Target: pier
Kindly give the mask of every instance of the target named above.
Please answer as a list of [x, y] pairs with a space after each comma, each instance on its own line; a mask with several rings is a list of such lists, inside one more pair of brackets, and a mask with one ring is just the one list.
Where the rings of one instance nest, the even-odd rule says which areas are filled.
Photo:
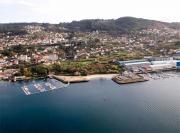
[[62, 82], [55, 79], [47, 79], [47, 80], [40, 82], [38, 82], [34, 81], [34, 82], [30, 84], [26, 84], [23, 86], [21, 88], [26, 95], [30, 95], [40, 93], [54, 90], [67, 87], [69, 86], [69, 82], [68, 84], [62, 83]]
[[143, 76], [136, 74], [131, 74], [133, 73], [126, 75], [119, 75], [112, 78], [113, 81], [119, 84], [126, 84], [140, 82], [144, 82], [149, 80], [149, 79]]

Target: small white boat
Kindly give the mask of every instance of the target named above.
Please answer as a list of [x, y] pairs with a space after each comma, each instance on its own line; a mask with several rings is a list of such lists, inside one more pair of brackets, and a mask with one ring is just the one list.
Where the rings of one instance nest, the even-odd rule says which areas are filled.
[[56, 86], [55, 86], [51, 84], [49, 87], [53, 90], [54, 89], [56, 89]]
[[56, 89], [56, 86], [52, 85], [52, 84], [48, 82], [44, 84], [49, 87], [49, 88], [53, 90], [54, 89]]
[[23, 86], [22, 89], [26, 95], [30, 95], [31, 93], [30, 94], [29, 90], [27, 86]]
[[48, 82], [44, 84], [48, 87], [50, 86], [50, 83]]
[[39, 84], [34, 84], [34, 85], [38, 91], [42, 92], [46, 91], [45, 88], [41, 87], [43, 86]]

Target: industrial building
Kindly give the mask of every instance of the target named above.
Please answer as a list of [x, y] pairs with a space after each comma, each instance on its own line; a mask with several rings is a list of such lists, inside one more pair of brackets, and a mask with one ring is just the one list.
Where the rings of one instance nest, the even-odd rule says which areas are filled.
[[152, 71], [161, 70], [167, 70], [172, 69], [177, 67], [177, 62], [179, 61], [175, 60], [171, 59], [172, 60], [158, 61], [151, 61], [151, 65], [150, 66], [152, 70]]
[[144, 71], [152, 71], [165, 70], [169, 70], [173, 69], [180, 68], [180, 60], [174, 60], [174, 59], [170, 57], [171, 58], [159, 58], [155, 60], [137, 60], [121, 61], [117, 62], [122, 66], [130, 70], [135, 72]]
[[128, 61], [121, 61], [117, 62], [122, 66], [130, 68], [128, 67], [137, 67], [142, 66], [140, 67], [145, 66], [147, 66], [151, 64], [149, 61], [143, 60], [130, 60]]

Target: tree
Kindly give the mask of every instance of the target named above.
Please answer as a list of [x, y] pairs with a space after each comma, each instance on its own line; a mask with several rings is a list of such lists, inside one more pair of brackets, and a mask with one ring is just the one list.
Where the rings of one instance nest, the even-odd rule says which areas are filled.
[[20, 75], [24, 75], [24, 69], [25, 69], [24, 65], [19, 65], [20, 73]]
[[9, 56], [7, 57], [12, 56], [12, 52], [10, 50], [6, 49], [4, 50], [0, 53], [4, 56]]
[[39, 65], [31, 67], [31, 72], [33, 76], [37, 76], [40, 77], [38, 76], [46, 77], [49, 73], [49, 72], [48, 68], [42, 65]]
[[24, 68], [24, 76], [28, 77], [32, 76], [32, 74], [29, 68]]

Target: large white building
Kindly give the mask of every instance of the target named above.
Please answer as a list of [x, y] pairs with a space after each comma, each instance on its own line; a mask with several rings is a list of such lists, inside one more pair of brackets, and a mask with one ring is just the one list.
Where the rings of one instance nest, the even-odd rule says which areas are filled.
[[137, 60], [121, 61], [117, 62], [122, 66], [126, 67], [126, 68], [130, 69], [132, 68], [134, 70], [142, 68], [146, 68], [153, 71], [162, 70], [172, 69], [178, 67], [180, 67], [180, 61], [178, 60], [173, 60], [173, 58], [160, 58], [157, 60], [150, 61], [144, 60]]
[[128, 61], [119, 61], [118, 63], [122, 66], [129, 67], [127, 68], [132, 67], [139, 67], [142, 66], [140, 67], [147, 66], [151, 65], [152, 64], [148, 61], [144, 60], [130, 60]]
[[151, 64], [150, 66], [153, 71], [158, 70], [171, 69], [177, 67], [177, 62], [179, 61], [175, 60], [169, 60], [165, 61], [151, 61], [152, 66]]

